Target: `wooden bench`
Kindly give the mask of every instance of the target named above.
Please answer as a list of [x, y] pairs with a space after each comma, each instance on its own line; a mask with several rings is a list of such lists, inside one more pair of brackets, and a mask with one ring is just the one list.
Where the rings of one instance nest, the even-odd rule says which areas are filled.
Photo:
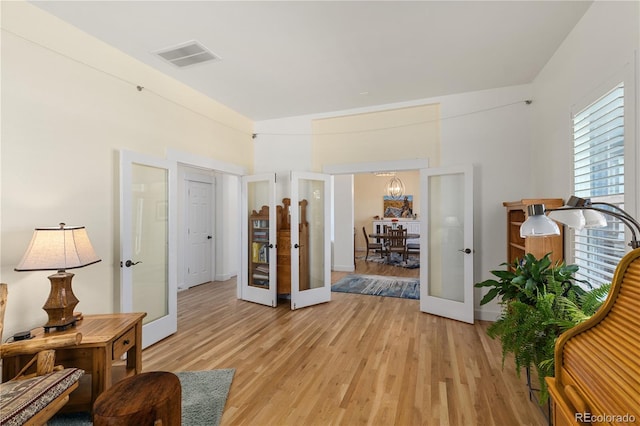
[[[0, 424], [8, 426], [13, 425], [42, 425], [67, 403], [70, 393], [78, 387], [78, 382], [84, 371], [77, 368], [64, 368], [55, 365], [55, 353], [54, 349], [78, 344], [81, 340], [81, 333], [75, 333], [64, 337], [60, 336], [17, 341], [4, 344], [0, 344], [0, 359], [6, 356], [27, 355], [35, 354], [29, 363], [13, 378], [3, 377], [3, 382], [0, 386]], [[0, 341], [1, 341], [8, 290], [6, 284], [0, 282]]]

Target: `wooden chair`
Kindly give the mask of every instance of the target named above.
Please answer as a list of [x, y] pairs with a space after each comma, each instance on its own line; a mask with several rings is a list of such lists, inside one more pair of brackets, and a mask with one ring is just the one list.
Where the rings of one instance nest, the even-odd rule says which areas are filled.
[[[0, 384], [0, 424], [43, 425], [68, 401], [70, 393], [78, 387], [78, 382], [84, 371], [77, 368], [65, 368], [55, 365], [55, 349], [80, 343], [82, 337], [79, 332], [74, 335], [59, 336], [11, 342], [0, 345], [0, 359], [6, 356], [25, 355], [35, 355], [21, 370], [16, 377], [10, 379], [3, 377], [4, 383]], [[0, 282], [0, 342], [2, 336], [4, 316], [8, 292], [6, 284]]]
[[374, 250], [374, 254], [376, 250], [380, 252], [381, 259], [383, 256], [383, 244], [381, 243], [371, 243], [369, 240], [365, 227], [362, 228], [362, 229], [367, 247], [366, 246], [366, 250], [365, 261], [367, 261], [368, 255], [370, 250]]
[[386, 233], [389, 237], [387, 240], [386, 250], [387, 254], [394, 253], [401, 253], [404, 261], [406, 261], [407, 257], [407, 248], [406, 241], [407, 229], [400, 228], [394, 229], [387, 229]]
[[407, 243], [407, 255], [414, 254], [420, 254], [420, 244], [418, 243]]

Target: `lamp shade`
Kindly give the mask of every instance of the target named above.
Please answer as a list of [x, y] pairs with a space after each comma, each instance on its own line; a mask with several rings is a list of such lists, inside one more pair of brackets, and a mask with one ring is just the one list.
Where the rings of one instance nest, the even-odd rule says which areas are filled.
[[607, 226], [607, 221], [605, 216], [601, 212], [594, 210], [588, 209], [584, 209], [586, 210], [582, 210], [585, 220], [585, 228], [599, 228]]
[[561, 223], [564, 224], [573, 229], [582, 230], [586, 225], [586, 219], [584, 214], [582, 210], [559, 208], [548, 213], [548, 217]]
[[528, 212], [529, 216], [525, 222], [520, 226], [520, 236], [524, 238], [529, 237], [537, 237], [553, 235], [560, 235], [560, 231], [558, 225], [544, 214], [544, 205], [540, 204], [528, 205]]
[[93, 248], [85, 228], [81, 226], [66, 226], [61, 223], [59, 227], [36, 228], [31, 241], [22, 259], [14, 270], [19, 271], [52, 270], [63, 271], [67, 269], [80, 268], [100, 261]]

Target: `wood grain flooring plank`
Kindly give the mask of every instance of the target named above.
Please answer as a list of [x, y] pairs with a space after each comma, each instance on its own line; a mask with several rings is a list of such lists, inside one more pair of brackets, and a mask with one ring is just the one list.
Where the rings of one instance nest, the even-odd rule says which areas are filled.
[[[178, 332], [143, 351], [143, 371], [181, 371], [226, 368], [236, 368], [221, 425], [260, 425], [310, 425], [439, 425], [463, 426], [480, 425], [547, 425], [536, 403], [529, 401], [524, 379], [516, 376], [512, 361], [508, 358], [503, 369], [500, 344], [486, 335], [487, 322], [471, 325], [419, 312], [419, 301], [412, 300], [332, 292], [332, 302], [292, 311], [288, 301], [283, 299], [275, 309], [236, 299], [236, 281], [232, 280], [209, 283], [180, 292], [178, 296]], [[419, 271], [357, 261], [356, 272], [380, 275], [398, 271], [397, 276], [417, 276]], [[332, 273], [333, 283], [348, 273]]]

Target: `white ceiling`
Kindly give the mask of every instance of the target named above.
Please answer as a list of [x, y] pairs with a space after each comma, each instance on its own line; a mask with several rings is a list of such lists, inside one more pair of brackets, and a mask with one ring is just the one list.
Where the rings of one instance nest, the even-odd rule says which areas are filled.
[[[534, 79], [590, 5], [590, 1], [206, 1], [35, 1], [33, 3], [88, 33], [254, 120], [261, 120], [349, 109], [528, 83]], [[163, 61], [151, 52], [195, 39], [223, 60], [179, 69]]]

